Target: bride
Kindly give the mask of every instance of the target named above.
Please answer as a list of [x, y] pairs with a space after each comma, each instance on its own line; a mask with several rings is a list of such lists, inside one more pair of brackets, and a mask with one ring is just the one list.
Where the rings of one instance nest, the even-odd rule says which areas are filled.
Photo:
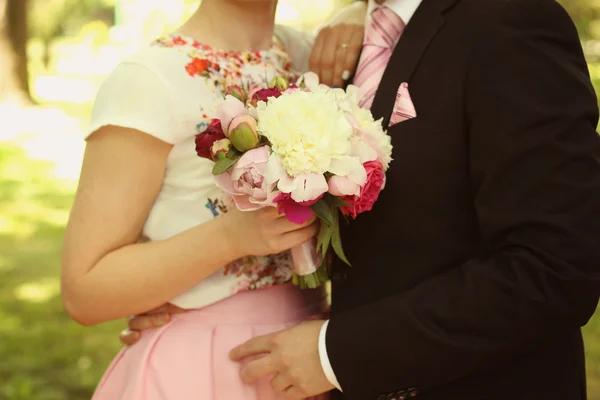
[[[210, 162], [195, 156], [194, 136], [208, 128], [227, 87], [234, 85], [265, 86], [274, 76], [283, 75], [291, 79], [308, 70], [311, 41], [300, 33], [274, 24], [277, 0], [204, 0], [195, 14], [176, 32], [158, 39], [118, 65], [99, 90], [93, 112], [79, 186], [65, 237], [62, 271], [63, 300], [68, 313], [80, 324], [91, 325], [142, 313], [166, 303], [188, 311], [174, 315], [170, 323], [145, 333], [138, 343], [118, 353], [94, 393], [93, 400], [184, 400], [188, 399], [271, 400], [283, 397], [271, 389], [269, 379], [252, 386], [243, 384], [239, 376], [239, 365], [228, 360], [228, 351], [252, 337], [280, 330], [320, 315], [327, 309], [323, 290], [300, 290], [289, 283], [292, 274], [288, 249], [311, 239], [318, 232], [314, 219], [301, 226], [290, 223], [273, 208], [244, 213], [229, 207], [213, 180]], [[322, 36], [313, 53], [313, 66], [327, 83], [339, 85], [351, 72], [330, 69], [334, 57], [351, 67], [356, 60], [347, 49], [353, 31], [342, 28]], [[365, 13], [356, 7], [337, 16], [337, 22], [361, 20]]]

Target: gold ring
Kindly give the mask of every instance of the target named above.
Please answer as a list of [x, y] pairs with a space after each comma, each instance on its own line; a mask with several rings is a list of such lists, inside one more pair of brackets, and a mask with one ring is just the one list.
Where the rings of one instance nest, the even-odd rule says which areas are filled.
[[345, 49], [349, 48], [349, 44], [345, 43], [341, 43], [343, 44], [339, 44], [338, 47]]

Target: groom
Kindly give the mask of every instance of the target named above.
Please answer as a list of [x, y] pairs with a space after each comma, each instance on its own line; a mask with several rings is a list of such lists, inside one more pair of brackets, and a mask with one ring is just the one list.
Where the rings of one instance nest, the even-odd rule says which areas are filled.
[[600, 139], [595, 131], [598, 120], [597, 102], [576, 31], [565, 11], [553, 0], [370, 0], [365, 42], [355, 79], [376, 118], [382, 118], [394, 145], [393, 162], [387, 174], [387, 185], [374, 209], [351, 222], [342, 233], [351, 268], [339, 262], [334, 265], [331, 320], [309, 322], [283, 332], [251, 340], [230, 354], [235, 361], [264, 352], [268, 355], [246, 365], [241, 372], [246, 382], [274, 372], [273, 386], [285, 393], [285, 399], [300, 399], [338, 387], [331, 399], [368, 400], [398, 400], [412, 398], [427, 400], [573, 400], [586, 398], [584, 356], [580, 329], [595, 311], [600, 291]]
[[312, 321], [272, 335], [256, 338], [235, 349], [230, 356], [237, 361], [256, 354], [267, 355], [244, 366], [242, 376], [249, 382], [273, 373], [272, 385], [289, 400], [304, 398], [336, 388], [332, 400], [403, 400], [409, 398], [428, 400], [581, 400], [586, 398], [583, 346], [580, 329], [594, 312], [600, 291], [600, 139], [595, 131], [598, 120], [597, 103], [575, 28], [564, 10], [553, 0], [370, 0], [365, 42], [354, 80], [364, 95], [364, 105], [386, 124], [394, 146], [393, 161], [387, 175], [387, 185], [374, 209], [344, 227], [343, 240], [352, 268], [336, 262], [333, 269], [333, 302], [330, 321]]

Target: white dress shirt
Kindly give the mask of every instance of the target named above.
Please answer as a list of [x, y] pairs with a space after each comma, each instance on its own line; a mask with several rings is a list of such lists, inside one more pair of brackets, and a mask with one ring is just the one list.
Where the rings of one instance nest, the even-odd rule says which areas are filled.
[[[326, 332], [329, 321], [325, 321], [327, 322], [322, 326], [319, 337], [319, 348], [318, 348], [320, 360], [324, 373], [331, 384], [341, 391], [342, 389], [336, 377], [327, 354], [326, 341]], [[396, 13], [407, 25], [422, 1], [420, 0], [386, 0], [380, 5], [387, 7]], [[368, 0], [367, 24], [370, 15], [380, 4], [375, 0]]]

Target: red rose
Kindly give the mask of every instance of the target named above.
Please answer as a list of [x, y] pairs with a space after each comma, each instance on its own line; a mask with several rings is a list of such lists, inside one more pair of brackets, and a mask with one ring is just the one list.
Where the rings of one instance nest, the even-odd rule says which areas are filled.
[[196, 146], [196, 152], [198, 156], [207, 159], [212, 160], [211, 151], [214, 142], [221, 139], [225, 139], [225, 136], [219, 119], [213, 119], [210, 124], [208, 128], [203, 132], [197, 135], [195, 140]]
[[346, 207], [341, 207], [340, 209], [344, 215], [355, 218], [360, 214], [366, 211], [370, 211], [377, 200], [385, 182], [385, 176], [382, 165], [376, 161], [370, 161], [363, 164], [367, 173], [367, 181], [361, 189], [360, 196], [347, 196], [343, 198], [343, 201], [349, 205]]
[[261, 89], [253, 93], [250, 102], [251, 105], [255, 107], [259, 101], [263, 101], [267, 102], [268, 98], [273, 97], [277, 98], [277, 97], [281, 96], [282, 92], [277, 88], [273, 88]]

